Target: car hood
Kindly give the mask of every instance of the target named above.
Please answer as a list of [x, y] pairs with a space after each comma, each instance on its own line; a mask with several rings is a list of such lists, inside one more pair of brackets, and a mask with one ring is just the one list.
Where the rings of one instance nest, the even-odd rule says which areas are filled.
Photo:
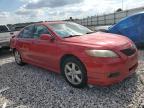
[[76, 43], [81, 44], [90, 45], [101, 46], [108, 47], [112, 47], [119, 46], [119, 47], [124, 45], [130, 43], [130, 40], [126, 37], [114, 34], [99, 32], [96, 33], [83, 35], [84, 36], [79, 36], [67, 38], [65, 38], [65, 41]]

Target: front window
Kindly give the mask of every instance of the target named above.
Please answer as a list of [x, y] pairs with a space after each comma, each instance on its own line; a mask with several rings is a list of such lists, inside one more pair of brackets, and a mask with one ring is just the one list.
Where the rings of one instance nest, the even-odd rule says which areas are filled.
[[49, 24], [50, 27], [60, 36], [64, 38], [72, 36], [84, 35], [85, 34], [91, 33], [94, 32], [89, 29], [85, 27], [75, 23], [69, 22], [65, 23], [61, 23]]
[[34, 34], [33, 38], [38, 38], [43, 34], [50, 34], [47, 27], [42, 25], [36, 25], [35, 27]]

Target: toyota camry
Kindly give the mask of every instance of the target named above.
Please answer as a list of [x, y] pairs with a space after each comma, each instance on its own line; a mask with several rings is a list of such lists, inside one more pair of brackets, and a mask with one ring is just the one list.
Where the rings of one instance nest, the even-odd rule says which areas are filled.
[[27, 63], [41, 67], [52, 71], [61, 74], [69, 84], [73, 86], [78, 88], [82, 88], [89, 84], [102, 86], [106, 86], [114, 84], [122, 81], [129, 76], [134, 73], [138, 65], [137, 50], [134, 43], [126, 37], [119, 35], [107, 33], [99, 32], [94, 32], [87, 28], [78, 24], [72, 22], [56, 21], [51, 22], [44, 22], [30, 25], [21, 30], [18, 35], [12, 37], [10, 41], [10, 45], [14, 55], [16, 63], [21, 66]]

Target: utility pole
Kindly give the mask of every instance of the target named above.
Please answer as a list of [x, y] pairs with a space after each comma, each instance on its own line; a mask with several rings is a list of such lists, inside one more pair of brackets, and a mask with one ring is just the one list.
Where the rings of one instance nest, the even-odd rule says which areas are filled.
[[124, 7], [123, 6], [123, 0], [122, 1], [122, 11]]

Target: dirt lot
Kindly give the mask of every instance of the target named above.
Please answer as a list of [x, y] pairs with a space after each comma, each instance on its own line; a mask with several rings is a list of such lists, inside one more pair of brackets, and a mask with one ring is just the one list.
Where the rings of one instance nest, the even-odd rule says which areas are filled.
[[14, 59], [11, 54], [7, 51], [1, 51], [0, 54], [0, 107], [5, 108], [72, 108], [108, 108], [140, 108], [144, 107], [144, 51], [139, 51], [139, 66], [137, 70], [135, 75], [133, 75], [129, 78], [128, 78], [124, 81], [116, 85], [109, 87], [101, 88], [103, 87], [88, 87], [84, 89], [76, 89], [68, 85], [61, 76], [46, 70], [30, 65], [26, 65], [22, 67], [19, 66], [15, 64]]

